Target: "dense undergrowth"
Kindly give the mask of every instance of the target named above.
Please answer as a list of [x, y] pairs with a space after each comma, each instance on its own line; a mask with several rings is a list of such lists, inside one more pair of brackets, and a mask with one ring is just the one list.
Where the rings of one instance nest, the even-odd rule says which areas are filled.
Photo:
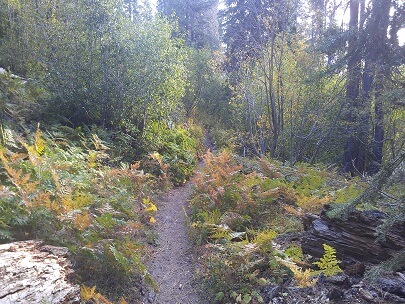
[[[27, 126], [24, 132], [16, 132], [17, 127], [12, 128], [3, 123], [1, 131], [2, 138], [0, 148], [0, 242], [31, 239], [40, 239], [50, 244], [69, 247], [75, 265], [76, 281], [83, 285], [82, 293], [86, 298], [97, 297], [102, 298], [98, 292], [114, 300], [123, 297], [131, 302], [139, 296], [139, 287], [145, 283], [156, 287], [143, 263], [151, 245], [155, 243], [155, 235], [152, 229], [155, 220], [154, 215], [158, 207], [155, 203], [154, 198], [173, 184], [180, 184], [189, 178], [195, 167], [197, 156], [200, 152], [198, 143], [203, 135], [201, 128], [190, 123], [189, 127], [181, 126], [170, 129], [161, 125], [148, 132], [151, 152], [143, 156], [135, 155], [140, 161], [123, 162], [122, 143], [113, 138], [112, 133], [96, 127], [74, 129], [64, 126], [39, 127], [32, 132]], [[90, 289], [84, 286], [97, 286], [97, 291]]]
[[283, 166], [278, 162], [264, 157], [257, 161], [242, 159], [232, 156], [225, 150], [218, 155], [207, 153], [204, 158], [206, 166], [195, 178], [195, 190], [190, 203], [192, 212], [190, 218], [193, 239], [200, 245], [201, 255], [201, 263], [200, 274], [212, 293], [212, 301], [223, 303], [263, 303], [262, 290], [271, 286], [293, 279], [298, 286], [307, 287], [314, 284], [319, 273], [330, 275], [339, 271], [334, 249], [325, 243], [325, 257], [314, 264], [309, 263], [304, 258], [299, 244], [290, 243], [284, 247], [277, 245], [277, 238], [290, 233], [302, 231], [300, 216], [308, 212], [318, 212], [324, 204], [345, 202], [357, 196], [363, 190], [363, 184], [358, 180], [349, 182], [335, 172], [331, 172], [300, 163], [294, 168]]

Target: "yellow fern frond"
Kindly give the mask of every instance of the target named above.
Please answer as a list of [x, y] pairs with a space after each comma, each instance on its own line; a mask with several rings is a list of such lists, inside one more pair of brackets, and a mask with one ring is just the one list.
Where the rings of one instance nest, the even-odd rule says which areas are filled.
[[83, 212], [85, 213], [77, 214], [75, 217], [74, 222], [73, 220], [74, 225], [77, 229], [82, 230], [86, 229], [91, 223], [91, 218], [88, 212]]
[[130, 169], [134, 171], [138, 169], [139, 168], [141, 164], [140, 161], [138, 161], [130, 165]]
[[145, 204], [146, 205], [145, 210], [147, 212], [153, 213], [153, 212], [157, 211], [157, 208], [155, 204], [151, 201], [149, 197], [143, 199], [143, 204]]
[[290, 268], [294, 275], [294, 278], [298, 286], [302, 288], [310, 287], [315, 285], [317, 281], [317, 279], [315, 278], [311, 278], [313, 274], [309, 268], [303, 271], [299, 268], [298, 267], [296, 268]]
[[296, 282], [298, 287], [304, 288], [313, 286], [317, 283], [317, 278], [313, 278], [314, 273], [309, 269], [309, 268], [303, 271], [301, 268], [296, 265], [293, 261], [289, 260], [285, 260], [278, 257], [276, 257], [277, 261], [278, 261], [282, 264], [290, 269], [293, 273], [295, 282]]
[[34, 142], [35, 149], [38, 154], [39, 155], [43, 155], [45, 152], [46, 147], [46, 143], [42, 136], [42, 132], [40, 129], [40, 124], [38, 124], [34, 139], [35, 139], [35, 144]]
[[50, 193], [43, 191], [41, 191], [37, 193], [32, 200], [33, 204], [34, 207], [43, 206], [50, 208], [52, 204], [51, 199]]
[[96, 286], [90, 287], [86, 287], [88, 286], [83, 285], [80, 289], [81, 298], [85, 301], [87, 301], [93, 299], [95, 292]]

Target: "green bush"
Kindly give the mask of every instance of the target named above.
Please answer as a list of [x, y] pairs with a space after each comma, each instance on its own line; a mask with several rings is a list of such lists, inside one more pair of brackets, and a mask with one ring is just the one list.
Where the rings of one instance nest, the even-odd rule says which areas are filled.
[[[166, 126], [158, 123], [154, 123], [147, 129], [145, 141], [149, 144], [148, 150], [152, 152], [157, 152], [161, 157], [162, 164], [166, 164], [169, 165], [167, 170], [170, 178], [174, 185], [179, 185], [185, 183], [193, 174], [196, 167], [198, 154], [201, 153], [201, 147], [199, 143], [200, 138], [193, 137], [189, 131], [184, 126], [178, 126], [173, 128], [169, 128]], [[156, 165], [160, 165], [155, 163], [155, 169], [152, 163], [149, 167], [144, 168], [150, 172], [156, 174]], [[192, 131], [195, 136], [201, 136], [201, 131], [195, 126], [193, 126]]]
[[6, 142], [0, 151], [0, 168], [2, 184], [0, 188], [0, 242], [12, 240], [41, 239], [48, 243], [68, 247], [73, 254], [78, 275], [78, 283], [91, 286], [96, 285], [102, 293], [117, 299], [123, 296], [132, 301], [136, 301], [136, 294], [133, 287], [135, 282], [139, 285], [143, 283], [154, 284], [148, 274], [142, 260], [146, 248], [151, 241], [151, 227], [155, 221], [154, 216], [156, 209], [150, 197], [161, 190], [162, 182], [155, 177], [139, 169], [140, 163], [119, 167], [110, 167], [106, 165], [110, 151], [104, 142], [95, 134], [88, 135], [80, 134], [81, 142], [74, 141], [76, 131], [71, 129], [66, 138], [61, 130], [54, 130], [47, 135], [38, 128], [35, 134], [26, 139], [21, 137], [11, 145]]

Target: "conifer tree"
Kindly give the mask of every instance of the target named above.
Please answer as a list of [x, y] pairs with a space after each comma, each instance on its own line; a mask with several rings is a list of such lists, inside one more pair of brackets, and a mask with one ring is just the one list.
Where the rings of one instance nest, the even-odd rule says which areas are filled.
[[179, 34], [184, 37], [189, 45], [198, 48], [204, 48], [217, 49], [219, 46], [219, 36], [217, 12], [218, 12], [218, 0], [200, 0], [196, 1], [188, 0], [158, 0], [158, 11], [172, 20], [178, 20]]

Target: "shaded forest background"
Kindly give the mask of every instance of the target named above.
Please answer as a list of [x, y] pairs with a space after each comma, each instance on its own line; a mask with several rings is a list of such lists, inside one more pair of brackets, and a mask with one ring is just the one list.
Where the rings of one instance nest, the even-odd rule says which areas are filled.
[[[94, 286], [110, 299], [139, 300], [144, 284], [157, 288], [143, 262], [158, 242], [153, 228], [159, 195], [170, 187], [184, 184], [195, 172], [197, 164], [203, 157], [207, 136], [222, 153], [204, 155], [205, 167], [194, 179], [195, 188], [190, 203], [190, 229], [197, 245], [207, 244], [200, 260], [205, 264], [204, 278], [218, 302], [232, 300], [242, 303], [262, 303], [266, 288], [294, 278], [303, 289], [314, 285], [312, 269], [303, 256], [300, 244], [288, 244], [281, 263], [272, 245], [276, 236], [304, 230], [302, 220], [307, 212], [319, 213], [325, 204], [333, 203], [339, 207], [329, 211], [331, 217], [342, 217], [342, 211], [379, 210], [377, 235], [384, 235], [391, 227], [404, 223], [404, 202], [405, 112], [405, 64], [404, 29], [405, 3], [397, 0], [224, 0], [158, 0], [155, 7], [147, 1], [125, 0], [0, 0], [0, 242], [33, 239], [68, 248], [76, 267], [76, 281], [82, 284], [82, 297], [103, 297], [88, 286]], [[391, 270], [403, 270], [403, 261], [397, 261], [404, 249], [392, 255]], [[334, 248], [324, 247], [334, 267], [337, 263]], [[286, 257], [296, 258], [293, 267]]]
[[[343, 172], [376, 174], [384, 160], [395, 158], [404, 146], [403, 70], [404, 47], [399, 45], [398, 33], [403, 26], [403, 3], [391, 0], [359, 1], [228, 1], [220, 12], [217, 1], [157, 1], [157, 15], [147, 2], [125, 1], [79, 1], [69, 4], [56, 1], [1, 1], [1, 21], [0, 28], [1, 66], [14, 73], [39, 83], [42, 91], [31, 99], [39, 105], [21, 115], [16, 108], [6, 110], [6, 102], [2, 102], [3, 114], [20, 118], [64, 122], [76, 127], [82, 124], [94, 124], [122, 132], [133, 139], [130, 143], [138, 154], [145, 152], [144, 140], [154, 123], [170, 126], [191, 118], [201, 121], [241, 153], [261, 156], [266, 153], [291, 165], [298, 161], [336, 163]], [[349, 25], [342, 22], [342, 12], [350, 15]]]

